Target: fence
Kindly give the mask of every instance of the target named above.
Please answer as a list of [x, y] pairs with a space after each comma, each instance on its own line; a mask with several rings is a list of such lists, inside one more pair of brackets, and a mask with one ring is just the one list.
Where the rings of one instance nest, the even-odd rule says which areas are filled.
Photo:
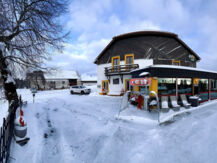
[[14, 123], [15, 113], [16, 115], [17, 104], [16, 106], [15, 104], [10, 106], [10, 111], [7, 117], [3, 119], [3, 124], [1, 128], [0, 129], [0, 163], [8, 163], [10, 154], [10, 146], [13, 135]]

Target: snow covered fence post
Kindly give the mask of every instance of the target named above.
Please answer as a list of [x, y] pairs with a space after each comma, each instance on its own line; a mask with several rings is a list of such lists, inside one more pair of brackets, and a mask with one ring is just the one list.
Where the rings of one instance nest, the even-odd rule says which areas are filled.
[[35, 100], [35, 93], [32, 93], [33, 99], [33, 104]]

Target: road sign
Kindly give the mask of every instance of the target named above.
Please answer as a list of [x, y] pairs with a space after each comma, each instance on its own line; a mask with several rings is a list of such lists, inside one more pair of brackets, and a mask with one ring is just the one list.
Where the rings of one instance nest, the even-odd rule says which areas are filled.
[[151, 79], [149, 78], [135, 78], [130, 80], [130, 85], [135, 86], [147, 86], [151, 84]]

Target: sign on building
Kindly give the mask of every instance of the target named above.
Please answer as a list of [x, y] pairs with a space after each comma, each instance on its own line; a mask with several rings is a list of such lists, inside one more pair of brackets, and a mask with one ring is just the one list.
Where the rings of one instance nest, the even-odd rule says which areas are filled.
[[131, 79], [130, 82], [131, 85], [134, 86], [147, 86], [151, 84], [151, 79], [149, 78], [134, 78], [136, 79]]

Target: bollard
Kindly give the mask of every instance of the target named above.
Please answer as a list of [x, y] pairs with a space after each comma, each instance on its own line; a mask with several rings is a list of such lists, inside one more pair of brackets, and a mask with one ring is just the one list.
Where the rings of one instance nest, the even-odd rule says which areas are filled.
[[27, 134], [27, 124], [25, 120], [22, 116], [18, 116], [20, 117], [17, 117], [14, 123], [15, 124], [14, 131], [14, 135], [19, 138], [25, 138], [25, 137]]
[[33, 102], [34, 104], [35, 93], [31, 94], [33, 95]]

